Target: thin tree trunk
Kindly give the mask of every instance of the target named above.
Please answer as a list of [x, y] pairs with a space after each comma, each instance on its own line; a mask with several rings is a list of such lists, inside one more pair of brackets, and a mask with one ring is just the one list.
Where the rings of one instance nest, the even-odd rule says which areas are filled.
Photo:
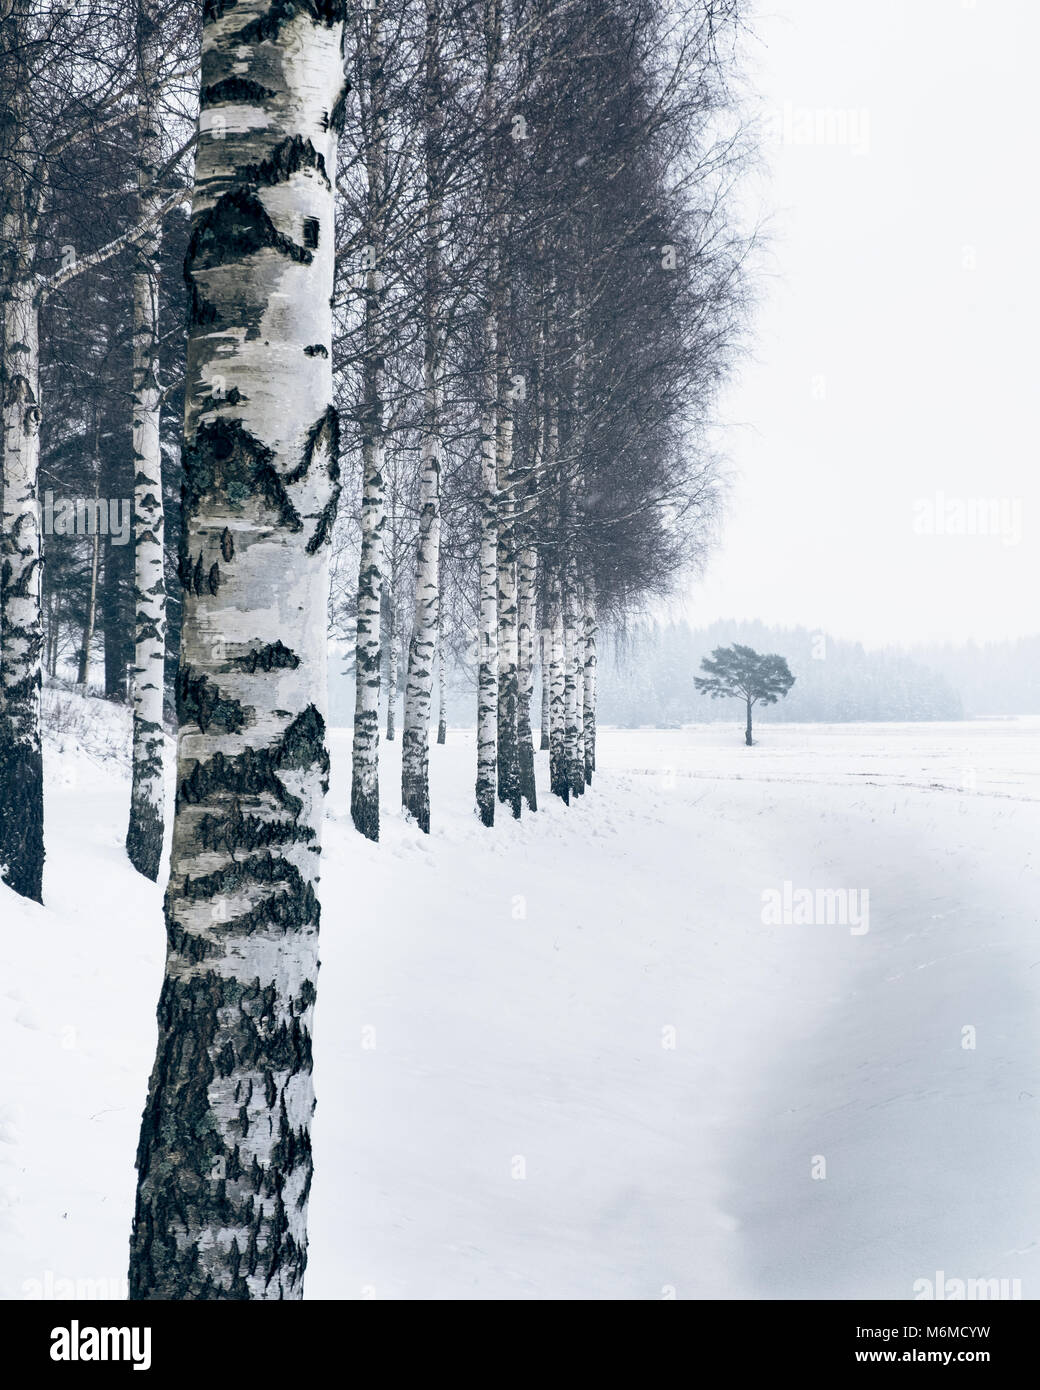
[[596, 688], [597, 666], [597, 623], [594, 581], [587, 577], [584, 588], [584, 632], [585, 644], [584, 667], [584, 706], [583, 711], [585, 770], [586, 785], [591, 785], [596, 767]]
[[388, 585], [389, 630], [388, 635], [388, 680], [386, 722], [386, 740], [393, 742], [396, 731], [396, 706], [400, 674], [401, 640], [400, 623], [396, 595], [392, 585]]
[[313, 1107], [311, 1036], [318, 963], [318, 872], [322, 807], [329, 765], [325, 742], [327, 554], [338, 494], [337, 419], [332, 402], [331, 358], [336, 134], [344, 91], [341, 7], [238, 0], [234, 6], [207, 6], [203, 30], [203, 87], [191, 233], [185, 266], [193, 298], [188, 335], [181, 574], [184, 610], [178, 678], [178, 788], [166, 909], [168, 952], [159, 1012], [158, 1048], [142, 1124], [130, 1269], [132, 1299], [299, 1299], [303, 1293]]
[[156, 214], [161, 198], [154, 181], [161, 162], [161, 142], [155, 102], [161, 35], [152, 0], [141, 0], [138, 13], [138, 221], [149, 220], [149, 231], [137, 242], [133, 289], [134, 608], [135, 640], [131, 687], [133, 706], [132, 790], [126, 844], [129, 859], [142, 874], [153, 881], [158, 877], [164, 832], [163, 703], [166, 621], [164, 562], [164, 522], [160, 440], [159, 341], [158, 303], [161, 220]]
[[565, 668], [565, 751], [568, 784], [572, 795], [581, 795], [584, 790], [584, 756], [580, 738], [579, 719], [582, 695], [579, 685], [579, 670], [582, 669], [583, 647], [578, 640], [578, 601], [575, 564], [572, 558], [565, 566], [563, 581], [563, 609]]
[[518, 690], [517, 723], [518, 760], [521, 791], [531, 811], [537, 811], [537, 798], [534, 751], [531, 722], [531, 710], [534, 693], [534, 636], [536, 616], [537, 551], [528, 538], [518, 551]]
[[438, 745], [444, 745], [446, 741], [447, 724], [446, 720], [447, 702], [447, 693], [445, 651], [442, 635], [438, 657], [439, 716], [438, 722], [437, 741]]
[[48, 596], [47, 613], [47, 623], [45, 649], [45, 668], [48, 675], [53, 679], [56, 674], [58, 611], [58, 592], [56, 588], [52, 588]]
[[499, 519], [497, 541], [498, 680], [498, 800], [511, 808], [514, 818], [520, 818], [522, 805], [518, 748], [518, 637], [517, 570], [513, 465], [513, 407], [508, 348], [508, 329], [510, 296], [508, 286], [503, 286], [500, 299], [504, 309], [499, 326], [496, 376], [498, 391], [497, 426], [497, 475], [499, 498]]
[[[480, 472], [478, 611], [478, 675], [476, 812], [484, 827], [494, 826], [497, 795], [499, 692], [498, 589], [499, 505], [497, 455], [498, 421], [498, 364], [502, 282], [499, 270], [497, 237], [491, 236], [487, 252], [486, 293], [488, 297], [484, 321]], [[489, 0], [484, 9], [485, 73], [481, 112], [484, 130], [493, 131], [495, 119], [497, 66], [501, 39], [501, 7], [497, 0]], [[487, 206], [495, 222], [494, 206], [497, 194], [496, 142], [489, 138], [483, 163]]]
[[96, 620], [100, 537], [100, 528], [97, 522], [97, 505], [100, 495], [100, 460], [97, 455], [97, 432], [95, 429], [95, 453], [93, 461], [95, 474], [94, 507], [95, 524], [92, 539], [90, 581], [87, 610], [85, 619], [78, 664], [77, 681], [85, 696], [89, 684], [91, 651], [94, 639]]
[[550, 660], [550, 791], [569, 803], [569, 768], [567, 750], [567, 672], [561, 587], [558, 573], [554, 573], [550, 593], [550, 625], [551, 637]]
[[[491, 368], [484, 376], [484, 405], [481, 421], [481, 479], [479, 569], [479, 630], [476, 807], [481, 823], [489, 827], [494, 825], [496, 800], [498, 719], [498, 647], [497, 578], [498, 511], [496, 449], [497, 424], [495, 372]], [[497, 319], [493, 309], [488, 315], [485, 331], [485, 351], [488, 364], [494, 364], [497, 356]]]
[[383, 380], [384, 289], [383, 260], [385, 210], [383, 185], [386, 119], [384, 88], [384, 54], [381, 4], [374, 0], [368, 14], [367, 52], [366, 57], [368, 136], [366, 152], [367, 178], [367, 267], [365, 301], [362, 431], [363, 484], [361, 541], [356, 644], [356, 699], [353, 738], [351, 813], [356, 829], [372, 841], [379, 839], [379, 704], [382, 655], [380, 621], [385, 515]]
[[430, 833], [429, 730], [431, 720], [433, 669], [439, 634], [439, 591], [441, 450], [440, 427], [440, 244], [442, 215], [441, 146], [443, 136], [441, 31], [441, 0], [426, 0], [425, 76], [425, 114], [426, 213], [424, 391], [420, 476], [420, 500], [413, 629], [409, 646], [402, 742], [402, 805], [424, 833]]
[[749, 698], [746, 702], [746, 721], [745, 738], [746, 746], [752, 746], [753, 742], [752, 737], [752, 703]]
[[541, 715], [539, 751], [548, 751], [550, 747], [550, 693], [549, 654], [551, 646], [551, 631], [547, 628], [543, 628], [540, 635]]

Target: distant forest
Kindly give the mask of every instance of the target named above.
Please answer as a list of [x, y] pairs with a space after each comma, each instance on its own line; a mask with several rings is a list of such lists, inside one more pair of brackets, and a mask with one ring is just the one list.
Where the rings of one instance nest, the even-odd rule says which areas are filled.
[[861, 645], [801, 627], [786, 629], [748, 621], [720, 621], [696, 630], [685, 621], [672, 623], [643, 622], [620, 632], [604, 633], [599, 664], [600, 721], [625, 727], [647, 726], [674, 727], [687, 723], [743, 719], [742, 712], [733, 701], [714, 701], [697, 693], [692, 682], [702, 658], [715, 648], [736, 642], [785, 656], [797, 680], [788, 698], [756, 711], [756, 719], [810, 722], [935, 720], [1040, 713], [1040, 636], [994, 644], [938, 645], [868, 650]]

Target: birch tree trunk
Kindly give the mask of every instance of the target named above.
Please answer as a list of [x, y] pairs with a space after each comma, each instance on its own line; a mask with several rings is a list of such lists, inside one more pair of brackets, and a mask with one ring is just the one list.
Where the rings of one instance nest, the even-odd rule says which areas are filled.
[[584, 707], [583, 712], [585, 775], [586, 786], [591, 784], [596, 767], [596, 686], [597, 664], [597, 622], [594, 581], [587, 577], [584, 588]]
[[[87, 609], [78, 663], [77, 682], [86, 696], [89, 682], [91, 655], [96, 623], [99, 563], [100, 527], [96, 525], [92, 539], [90, 580]], [[100, 482], [101, 462], [97, 452], [97, 428], [95, 428], [95, 453], [93, 461], [95, 476], [94, 502], [95, 506], [94, 515], [97, 516], [97, 505], [100, 494]]]
[[366, 252], [368, 259], [365, 294], [362, 430], [363, 486], [356, 647], [356, 698], [353, 739], [351, 814], [356, 829], [372, 841], [379, 839], [379, 705], [382, 656], [380, 622], [385, 514], [383, 377], [384, 239], [384, 171], [386, 139], [382, 13], [380, 0], [374, 0], [368, 13], [366, 78], [367, 132], [366, 163], [367, 167]]
[[565, 667], [564, 695], [565, 703], [565, 755], [567, 767], [566, 775], [571, 794], [577, 796], [584, 792], [584, 758], [580, 740], [579, 717], [581, 706], [581, 692], [578, 685], [579, 675], [583, 660], [583, 643], [579, 648], [578, 635], [578, 605], [573, 558], [565, 565], [563, 585], [563, 611]]
[[[499, 502], [497, 456], [498, 420], [498, 376], [501, 278], [499, 273], [497, 240], [493, 235], [486, 251], [487, 265], [485, 291], [488, 297], [484, 320], [480, 471], [478, 587], [478, 678], [476, 812], [483, 826], [494, 826], [497, 794], [499, 691], [498, 591]], [[488, 0], [484, 8], [485, 74], [481, 111], [483, 130], [491, 132], [495, 124], [496, 78], [501, 42], [501, 7], [498, 0]], [[497, 193], [495, 140], [488, 138], [483, 167], [487, 212], [493, 217]]]
[[40, 727], [43, 639], [42, 604], [42, 543], [38, 495], [40, 407], [39, 400], [39, 306], [33, 277], [37, 206], [31, 182], [34, 164], [25, 115], [27, 74], [24, 57], [27, 41], [24, 0], [16, 0], [3, 19], [2, 50], [5, 110], [2, 133], [2, 244], [3, 351], [1, 380], [3, 413], [3, 512], [0, 545], [0, 878], [20, 895], [41, 902], [44, 853], [42, 745]]
[[439, 714], [437, 737], [437, 743], [443, 746], [446, 742], [446, 716], [447, 694], [445, 650], [442, 636], [438, 657]]
[[424, 397], [420, 473], [420, 500], [413, 629], [409, 646], [402, 742], [402, 805], [424, 833], [430, 833], [429, 733], [432, 705], [433, 666], [438, 643], [439, 621], [439, 592], [441, 444], [440, 435], [440, 246], [442, 211], [441, 185], [443, 122], [442, 97], [441, 0], [426, 0], [425, 90], [426, 240], [425, 288]]
[[133, 710], [132, 790], [126, 845], [129, 861], [152, 882], [158, 878], [164, 831], [163, 712], [166, 618], [164, 563], [164, 523], [160, 444], [159, 337], [158, 306], [162, 224], [157, 212], [161, 199], [155, 181], [162, 155], [156, 100], [161, 34], [152, 0], [140, 0], [138, 15], [138, 221], [148, 221], [150, 227], [136, 245], [133, 291], [134, 614], [135, 644], [131, 683]]
[[554, 574], [550, 594], [550, 630], [551, 634], [550, 657], [550, 791], [569, 804], [569, 792], [567, 742], [567, 670], [561, 588], [558, 574]]
[[31, 279], [31, 250], [20, 223], [19, 207], [8, 198], [3, 239], [14, 262], [14, 275], [4, 288], [3, 390], [4, 463], [2, 556], [0, 560], [0, 655], [2, 662], [2, 707], [0, 717], [0, 878], [18, 894], [41, 902], [44, 857], [43, 814], [43, 769], [40, 725], [43, 635], [41, 589], [43, 555], [38, 499], [39, 437], [40, 418], [38, 308]]
[[517, 575], [518, 579], [518, 688], [517, 721], [518, 765], [521, 792], [531, 811], [537, 811], [537, 797], [534, 750], [531, 721], [531, 711], [534, 694], [534, 638], [536, 613], [537, 551], [528, 536], [518, 553]]
[[396, 595], [392, 585], [388, 585], [389, 628], [388, 639], [388, 681], [386, 723], [386, 740], [393, 742], [396, 731], [396, 707], [400, 674], [401, 640], [400, 623]]
[[[479, 563], [479, 632], [476, 809], [482, 824], [489, 827], [494, 825], [496, 800], [498, 718], [498, 650], [497, 573], [498, 511], [496, 450], [497, 426], [495, 372], [489, 369], [484, 376], [484, 408], [481, 420], [481, 485]], [[497, 360], [497, 321], [493, 311], [488, 314], [485, 333], [485, 351], [489, 364]]]
[[340, 1], [237, 0], [236, 5], [207, 5], [203, 29], [202, 92], [192, 225], [185, 267], [192, 294], [187, 356], [182, 556], [183, 628], [177, 687], [180, 728], [170, 882], [166, 898], [167, 962], [158, 1013], [159, 1041], [141, 1132], [130, 1269], [132, 1299], [296, 1299], [302, 1297], [311, 1166], [311, 1033], [318, 961], [318, 871], [322, 806], [329, 766], [325, 743], [327, 548], [338, 496], [337, 419], [332, 402], [331, 354], [336, 133], [343, 101], [343, 13]]
[[497, 540], [498, 684], [498, 800], [510, 808], [515, 819], [521, 817], [521, 796], [518, 751], [518, 642], [517, 575], [513, 462], [513, 405], [508, 348], [509, 292], [505, 286], [499, 299], [504, 308], [498, 334], [497, 369], [497, 475], [499, 499], [499, 516]]
[[540, 653], [541, 699], [541, 727], [539, 751], [548, 751], [550, 747], [550, 690], [549, 657], [552, 637], [550, 629], [543, 628], [540, 635]]

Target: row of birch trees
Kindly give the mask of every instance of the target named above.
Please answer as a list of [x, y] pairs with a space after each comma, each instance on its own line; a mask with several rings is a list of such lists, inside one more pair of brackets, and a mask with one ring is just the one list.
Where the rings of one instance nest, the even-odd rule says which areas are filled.
[[[337, 207], [332, 365], [344, 492], [334, 530], [330, 630], [348, 641], [356, 683], [351, 808], [358, 831], [379, 838], [379, 738], [401, 738], [401, 804], [423, 830], [430, 828], [429, 750], [440, 683], [439, 740], [446, 738], [446, 672], [472, 686], [477, 735], [474, 799], [481, 822], [536, 809], [535, 748], [549, 752], [550, 792], [566, 801], [585, 792], [596, 769], [596, 632], [642, 608], [695, 562], [711, 537], [720, 484], [710, 444], [713, 398], [741, 337], [748, 239], [736, 222], [734, 192], [750, 149], [734, 93], [742, 19], [739, 0], [680, 0], [679, 6], [628, 0], [368, 0], [351, 23], [337, 168], [329, 174]], [[183, 281], [199, 93], [213, 85], [200, 69], [199, 12], [194, 0], [3, 0], [1, 137], [4, 445], [2, 583], [0, 587], [0, 867], [12, 888], [39, 899], [44, 857], [41, 685], [63, 671], [86, 690], [100, 641], [106, 695], [133, 704], [133, 773], [126, 842], [132, 863], [155, 879], [164, 836], [163, 728], [175, 711], [184, 581], [180, 509], [185, 327], [197, 292]], [[132, 496], [133, 543], [124, 550], [104, 538], [106, 510]], [[46, 509], [50, 495], [75, 496], [84, 527]]]
[[748, 160], [748, 140], [733, 98], [741, 17], [737, 4], [655, 5], [599, 0], [577, 6], [546, 0], [490, 0], [478, 6], [371, 0], [359, 15], [353, 74], [356, 95], [341, 143], [339, 188], [348, 208], [341, 235], [336, 378], [343, 414], [358, 422], [357, 453], [336, 544], [356, 553], [358, 581], [342, 602], [355, 634], [356, 701], [351, 814], [360, 833], [378, 839], [380, 699], [386, 704], [386, 737], [395, 737], [398, 681], [404, 682], [401, 801], [423, 830], [430, 829], [429, 758], [436, 671], [463, 667], [476, 689], [475, 802], [482, 823], [536, 809], [535, 747], [549, 751], [551, 793], [566, 801], [585, 792], [596, 769], [596, 632], [668, 590], [711, 540], [720, 481], [710, 445], [712, 402], [741, 336], [748, 240], [736, 224], [734, 188]]

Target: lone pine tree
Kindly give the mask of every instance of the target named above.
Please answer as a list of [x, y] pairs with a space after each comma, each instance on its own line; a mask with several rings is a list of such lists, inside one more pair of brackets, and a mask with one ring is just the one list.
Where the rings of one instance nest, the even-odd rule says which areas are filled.
[[184, 612], [177, 684], [179, 731], [172, 855], [166, 903], [167, 961], [158, 1012], [158, 1047], [141, 1128], [130, 1268], [131, 1297], [143, 1299], [297, 1299], [303, 1295], [313, 1107], [311, 1032], [318, 962], [320, 820], [328, 770], [325, 734], [327, 547], [338, 495], [338, 423], [332, 404], [333, 175], [344, 84], [344, 0], [207, 0], [204, 15], [200, 117], [191, 234], [184, 268], [192, 296], [188, 332], [180, 573]]
[[716, 647], [711, 656], [703, 658], [701, 665], [707, 676], [694, 678], [695, 689], [714, 698], [743, 698], [746, 704], [745, 744], [752, 747], [752, 708], [756, 703], [771, 704], [787, 694], [795, 681], [784, 658], [775, 654], [761, 655], [745, 645], [735, 644], [731, 647]]

